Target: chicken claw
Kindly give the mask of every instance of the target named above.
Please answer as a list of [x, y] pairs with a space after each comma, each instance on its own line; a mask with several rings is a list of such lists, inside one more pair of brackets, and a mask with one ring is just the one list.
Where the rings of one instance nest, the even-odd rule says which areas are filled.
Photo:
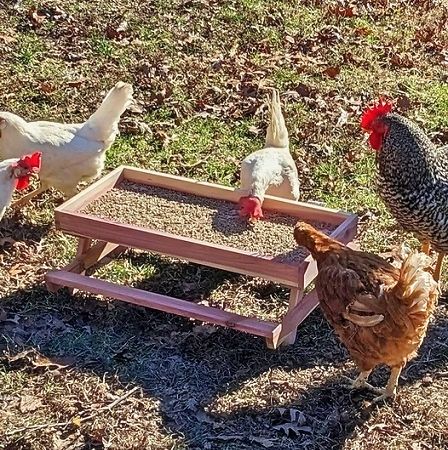
[[397, 367], [392, 367], [388, 382], [386, 387], [383, 391], [383, 394], [373, 399], [373, 403], [379, 403], [387, 399], [395, 397], [398, 380], [402, 370], [402, 365]]
[[385, 390], [380, 388], [375, 387], [366, 381], [371, 371], [367, 371], [365, 372], [361, 372], [357, 378], [353, 380], [346, 376], [342, 376], [343, 379], [347, 381], [346, 387], [350, 389], [367, 389], [375, 394], [379, 394], [383, 395], [385, 392]]

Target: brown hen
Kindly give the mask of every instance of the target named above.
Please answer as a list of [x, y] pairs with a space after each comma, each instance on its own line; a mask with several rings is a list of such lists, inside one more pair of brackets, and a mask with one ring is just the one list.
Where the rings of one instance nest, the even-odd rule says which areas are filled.
[[428, 271], [432, 261], [427, 255], [417, 252], [412, 252], [404, 257], [404, 261], [400, 268], [395, 267], [379, 256], [367, 252], [355, 251], [321, 233], [308, 224], [300, 222], [295, 226], [294, 235], [298, 244], [307, 248], [317, 262], [318, 272], [315, 282], [315, 286], [324, 315], [348, 350], [361, 372], [357, 379], [350, 385], [354, 388], [371, 387], [367, 382], [368, 376], [377, 365], [384, 364], [391, 368], [391, 374], [386, 387], [374, 401], [379, 401], [395, 395], [397, 383], [402, 369], [410, 359], [414, 357], [425, 335], [430, 317], [436, 305], [439, 294], [438, 285]]

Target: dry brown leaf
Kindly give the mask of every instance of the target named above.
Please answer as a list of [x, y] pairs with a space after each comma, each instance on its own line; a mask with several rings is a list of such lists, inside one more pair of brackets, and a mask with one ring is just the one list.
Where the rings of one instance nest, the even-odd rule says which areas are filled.
[[410, 56], [411, 55], [405, 54], [401, 55], [397, 53], [396, 53], [391, 56], [390, 61], [390, 62], [393, 66], [406, 68], [410, 68], [414, 66], [414, 64]]
[[111, 24], [108, 25], [106, 29], [106, 35], [109, 39], [122, 40], [127, 36], [128, 32], [128, 25], [127, 21], [123, 21], [117, 26], [115, 26]]
[[40, 15], [37, 8], [35, 6], [31, 7], [28, 13], [28, 16], [30, 20], [34, 27], [40, 27], [45, 20], [45, 16], [44, 15]]
[[9, 44], [17, 41], [18, 40], [14, 37], [9, 35], [4, 34], [0, 34], [0, 41], [1, 41], [5, 44]]
[[42, 402], [39, 398], [29, 395], [22, 395], [20, 399], [20, 403], [19, 408], [21, 413], [33, 412], [43, 406]]
[[42, 367], [53, 367], [57, 369], [62, 369], [74, 364], [75, 359], [71, 357], [67, 357], [53, 358], [50, 359], [42, 355], [38, 354], [36, 358], [32, 362], [33, 366], [37, 368]]
[[328, 66], [323, 72], [323, 73], [331, 78], [335, 78], [339, 75], [340, 71], [340, 67], [336, 66]]
[[42, 82], [40, 85], [40, 90], [45, 93], [49, 93], [54, 92], [55, 88], [52, 83], [48, 82]]
[[286, 423], [284, 424], [279, 425], [272, 427], [277, 430], [282, 431], [287, 435], [285, 436], [290, 436], [292, 432], [292, 434], [297, 435], [301, 433], [312, 433], [312, 431], [311, 427], [305, 426], [298, 426], [297, 424], [293, 423]]
[[81, 418], [78, 416], [71, 418], [71, 423], [73, 427], [79, 428], [81, 425]]
[[10, 244], [12, 245], [16, 243], [16, 240], [12, 239], [14, 238], [7, 237], [5, 238], [0, 238], [0, 247], [4, 246], [6, 244]]
[[411, 106], [411, 103], [410, 98], [403, 94], [398, 97], [396, 103], [399, 108], [403, 111], [405, 111], [409, 110]]
[[85, 79], [83, 78], [80, 79], [67, 82], [67, 84], [69, 87], [73, 87], [77, 88], [81, 86], [85, 83]]
[[372, 31], [370, 28], [364, 27], [358, 27], [354, 29], [354, 31], [355, 35], [359, 36], [363, 36], [364, 37], [369, 35], [373, 32]]
[[252, 442], [254, 442], [260, 444], [264, 447], [267, 448], [271, 448], [274, 444], [275, 441], [272, 439], [265, 438], [254, 436], [249, 436], [249, 440]]
[[336, 16], [337, 17], [344, 17], [348, 18], [353, 17], [357, 15], [357, 11], [356, 6], [352, 5], [350, 6], [346, 6], [334, 5], [329, 8], [330, 13]]
[[307, 98], [309, 98], [313, 96], [313, 89], [309, 86], [303, 83], [299, 83], [295, 88], [295, 91], [301, 96]]

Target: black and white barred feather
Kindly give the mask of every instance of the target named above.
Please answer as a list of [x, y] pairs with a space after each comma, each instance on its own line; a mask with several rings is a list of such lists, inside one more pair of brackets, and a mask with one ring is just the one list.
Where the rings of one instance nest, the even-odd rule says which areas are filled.
[[405, 230], [416, 233], [420, 239], [430, 241], [437, 251], [448, 252], [448, 146], [437, 148], [417, 125], [397, 114], [391, 113], [383, 116], [380, 120], [389, 127], [388, 131], [384, 137], [381, 148], [377, 155], [377, 163], [378, 169], [377, 186], [379, 194], [395, 218]]

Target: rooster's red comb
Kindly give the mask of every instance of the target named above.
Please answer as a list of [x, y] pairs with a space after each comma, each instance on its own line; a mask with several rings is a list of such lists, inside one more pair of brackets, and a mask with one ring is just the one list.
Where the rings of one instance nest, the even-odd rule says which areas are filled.
[[365, 130], [370, 131], [373, 122], [379, 117], [383, 116], [391, 111], [393, 106], [391, 102], [387, 100], [380, 98], [380, 100], [372, 106], [369, 107], [363, 112], [361, 120], [361, 128]]

